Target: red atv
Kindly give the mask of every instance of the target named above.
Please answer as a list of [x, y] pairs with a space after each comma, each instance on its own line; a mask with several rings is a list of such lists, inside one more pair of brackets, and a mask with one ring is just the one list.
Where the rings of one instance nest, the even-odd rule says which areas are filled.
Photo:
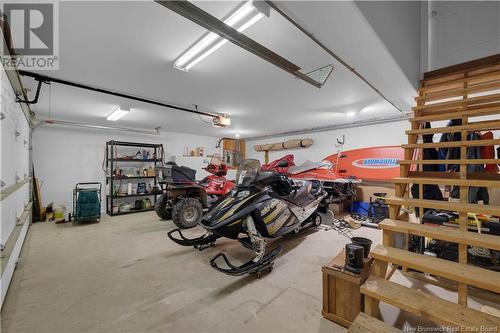
[[227, 195], [234, 188], [234, 183], [225, 178], [228, 168], [221, 160], [219, 156], [214, 155], [208, 165], [203, 169], [212, 174], [199, 181], [195, 180], [196, 171], [187, 167], [179, 166], [171, 161], [161, 168], [161, 174], [157, 174], [158, 182], [162, 188], [163, 193], [156, 201], [155, 211], [160, 218], [166, 220], [172, 219], [175, 224], [180, 228], [190, 228], [196, 226], [201, 219], [205, 210], [211, 207], [214, 203]]

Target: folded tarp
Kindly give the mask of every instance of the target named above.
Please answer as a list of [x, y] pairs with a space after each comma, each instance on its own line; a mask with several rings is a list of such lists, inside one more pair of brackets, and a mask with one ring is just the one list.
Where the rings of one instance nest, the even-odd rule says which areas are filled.
[[307, 138], [303, 139], [295, 139], [277, 143], [264, 144], [260, 145], [254, 145], [254, 149], [257, 151], [275, 151], [288, 149], [299, 148], [305, 148], [309, 147], [314, 143], [313, 139]]

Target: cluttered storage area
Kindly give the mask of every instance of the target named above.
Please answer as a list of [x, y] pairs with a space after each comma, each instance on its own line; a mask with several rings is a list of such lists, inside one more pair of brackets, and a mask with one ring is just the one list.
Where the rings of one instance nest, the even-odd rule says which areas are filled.
[[498, 332], [500, 325], [500, 29], [500, 2], [496, 1], [187, 1], [5, 1], [0, 5], [2, 38], [0, 145], [1, 332], [316, 332]]

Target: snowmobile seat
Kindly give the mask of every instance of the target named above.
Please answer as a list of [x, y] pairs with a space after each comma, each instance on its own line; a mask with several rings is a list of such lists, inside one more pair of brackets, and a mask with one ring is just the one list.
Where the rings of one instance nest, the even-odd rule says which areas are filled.
[[312, 183], [309, 181], [303, 181], [304, 184], [301, 186], [295, 186], [295, 189], [291, 191], [287, 196], [279, 196], [284, 200], [292, 203], [296, 205], [302, 206], [309, 202], [313, 202], [316, 198], [311, 194], [312, 188]]

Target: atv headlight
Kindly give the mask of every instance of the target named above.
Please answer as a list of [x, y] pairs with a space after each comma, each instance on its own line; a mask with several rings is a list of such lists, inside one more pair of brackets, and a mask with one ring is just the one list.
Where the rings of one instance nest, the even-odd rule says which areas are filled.
[[237, 193], [237, 198], [245, 198], [249, 196], [250, 195], [250, 191], [246, 190], [242, 191], [241, 191]]

